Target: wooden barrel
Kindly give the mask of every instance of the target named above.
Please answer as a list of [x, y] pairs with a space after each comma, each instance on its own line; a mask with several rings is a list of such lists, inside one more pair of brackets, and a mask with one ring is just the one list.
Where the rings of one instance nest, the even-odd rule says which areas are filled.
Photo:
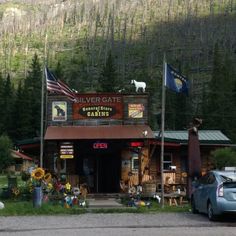
[[147, 194], [151, 194], [154, 193], [152, 194], [156, 193], [156, 184], [154, 183], [144, 183], [143, 186], [143, 193]]

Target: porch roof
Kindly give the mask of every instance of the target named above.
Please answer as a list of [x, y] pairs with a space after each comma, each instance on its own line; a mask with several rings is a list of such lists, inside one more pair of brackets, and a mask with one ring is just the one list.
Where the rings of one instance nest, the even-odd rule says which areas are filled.
[[[198, 132], [199, 140], [200, 144], [205, 144], [210, 145], [217, 144], [221, 145], [228, 144], [232, 144], [231, 140], [219, 130], [199, 130]], [[188, 132], [187, 130], [177, 131], [168, 131], [168, 130], [164, 132], [164, 136], [165, 142], [172, 142], [176, 143], [187, 144], [188, 142]], [[155, 138], [159, 140], [160, 138], [160, 132], [158, 131], [154, 131]]]
[[46, 133], [44, 139], [47, 140], [64, 140], [87, 139], [152, 139], [155, 137], [153, 132], [148, 125], [116, 125], [112, 126], [51, 126], [47, 127]]
[[25, 160], [32, 161], [34, 160], [30, 157], [18, 151], [14, 150], [11, 151], [13, 157], [15, 158], [19, 158]]

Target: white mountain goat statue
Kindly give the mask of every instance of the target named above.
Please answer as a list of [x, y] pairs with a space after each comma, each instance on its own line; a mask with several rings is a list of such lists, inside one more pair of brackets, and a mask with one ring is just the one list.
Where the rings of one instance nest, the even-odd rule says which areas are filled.
[[136, 89], [136, 91], [137, 93], [140, 88], [141, 88], [144, 93], [146, 88], [146, 83], [144, 82], [139, 82], [135, 80], [131, 80], [131, 84], [134, 84]]

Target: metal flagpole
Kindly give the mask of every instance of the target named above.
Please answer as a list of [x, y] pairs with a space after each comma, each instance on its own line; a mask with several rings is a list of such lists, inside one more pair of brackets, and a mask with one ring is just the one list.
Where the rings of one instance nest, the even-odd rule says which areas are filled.
[[164, 179], [163, 173], [164, 165], [163, 167], [164, 153], [164, 138], [165, 120], [165, 88], [166, 70], [166, 61], [165, 54], [164, 52], [163, 65], [163, 71], [162, 88], [162, 107], [161, 124], [161, 205], [163, 209], [164, 207]]
[[44, 144], [43, 139], [44, 141], [44, 87], [45, 73], [46, 55], [47, 36], [47, 34], [46, 33], [45, 39], [44, 56], [43, 70], [42, 74], [41, 89], [41, 114], [40, 131], [40, 166], [42, 169], [43, 165], [43, 160]]

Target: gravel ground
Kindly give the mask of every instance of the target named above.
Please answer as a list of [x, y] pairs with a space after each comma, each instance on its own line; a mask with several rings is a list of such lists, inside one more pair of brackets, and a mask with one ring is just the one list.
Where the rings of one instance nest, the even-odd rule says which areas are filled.
[[115, 235], [120, 236], [125, 235], [146, 236], [155, 234], [156, 235], [165, 235], [169, 236], [174, 235], [192, 235], [201, 236], [205, 235], [209, 236], [236, 235], [236, 221], [226, 222], [209, 222], [206, 216], [200, 215], [194, 215], [190, 213], [170, 213], [148, 214], [123, 214], [88, 214], [68, 216], [44, 216], [0, 217], [0, 235], [25, 235], [55, 235], [81, 235], [85, 236], [90, 235], [102, 236], [109, 235]]

